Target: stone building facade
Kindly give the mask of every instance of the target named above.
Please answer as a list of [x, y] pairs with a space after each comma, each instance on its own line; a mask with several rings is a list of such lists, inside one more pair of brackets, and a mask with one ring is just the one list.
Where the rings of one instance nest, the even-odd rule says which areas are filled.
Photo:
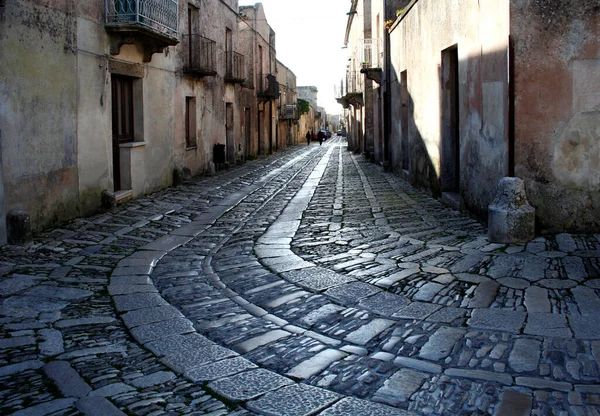
[[275, 33], [267, 22], [264, 8], [260, 2], [252, 6], [242, 6], [239, 10], [238, 32], [241, 40], [242, 52], [247, 58], [248, 62], [246, 79], [242, 86], [242, 102], [246, 112], [245, 123], [250, 133], [247, 139], [250, 145], [246, 151], [247, 157], [269, 154], [277, 150], [277, 108], [279, 97], [279, 85], [277, 81], [277, 72], [275, 41]]
[[315, 86], [300, 86], [297, 88], [298, 94], [298, 98], [302, 99], [308, 102], [310, 106], [310, 110], [308, 114], [306, 114], [301, 117], [301, 130], [305, 135], [308, 130], [316, 133], [320, 128], [320, 115], [318, 111], [318, 88]]
[[277, 59], [277, 79], [280, 94], [278, 105], [278, 115], [277, 146], [279, 149], [298, 144], [299, 136], [299, 113], [297, 103], [297, 95], [296, 76], [291, 70]]
[[[171, 185], [187, 175], [204, 174], [275, 148], [278, 88], [270, 89], [267, 76], [276, 72], [274, 34], [265, 21], [261, 5], [255, 9], [263, 18], [253, 29], [243, 17], [246, 8], [238, 9], [238, 0], [102, 0], [81, 2], [13, 0], [0, 3], [0, 47], [3, 63], [0, 67], [0, 136], [2, 153], [0, 160], [0, 242], [6, 241], [5, 216], [9, 211], [20, 210], [28, 212], [33, 231], [99, 211], [105, 190], [117, 201], [137, 197]], [[255, 50], [263, 46], [262, 67], [258, 67]]]
[[338, 101], [346, 110], [347, 137], [349, 149], [357, 153], [361, 153], [369, 157], [375, 152], [375, 121], [374, 116], [377, 106], [374, 106], [375, 88], [373, 80], [360, 71], [364, 69], [378, 67], [381, 56], [381, 46], [377, 43], [373, 44], [372, 31], [372, 0], [352, 0], [344, 40], [344, 44], [348, 51], [348, 59], [345, 77], [336, 97]]

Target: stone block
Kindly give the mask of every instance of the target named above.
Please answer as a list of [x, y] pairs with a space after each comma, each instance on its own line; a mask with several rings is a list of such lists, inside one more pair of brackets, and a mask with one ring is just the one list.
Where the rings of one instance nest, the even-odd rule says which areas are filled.
[[318, 415], [325, 416], [345, 416], [350, 415], [373, 416], [405, 416], [414, 415], [414, 413], [382, 404], [350, 397], [345, 397]]
[[541, 342], [534, 339], [520, 338], [515, 341], [514, 346], [509, 356], [508, 361], [510, 367], [515, 371], [520, 373], [523, 372], [530, 372], [536, 370], [538, 367], [540, 359], [540, 354]]
[[90, 393], [92, 389], [80, 376], [78, 372], [72, 368], [68, 362], [64, 361], [52, 361], [44, 366], [44, 372], [54, 383], [61, 393], [66, 397], [83, 397]]
[[513, 390], [506, 390], [502, 392], [500, 405], [495, 414], [497, 416], [524, 416], [529, 415], [532, 407], [533, 399], [531, 394], [521, 392]]
[[258, 414], [267, 416], [290, 415], [310, 415], [315, 414], [339, 400], [342, 396], [338, 394], [324, 389], [302, 384], [294, 384], [272, 391], [257, 399], [252, 401], [247, 404], [248, 409]]
[[108, 400], [106, 398], [102, 397], [87, 396], [80, 399], [75, 403], [75, 407], [85, 416], [125, 416], [125, 413], [122, 412], [117, 408]]
[[293, 383], [292, 381], [275, 373], [262, 369], [258, 369], [245, 372], [232, 376], [213, 381], [208, 384], [208, 389], [225, 399], [231, 401], [245, 401], [255, 398]]
[[211, 381], [237, 374], [241, 373], [249, 369], [257, 369], [256, 365], [241, 357], [232, 357], [234, 358], [229, 358], [197, 367], [195, 367], [183, 374], [194, 382], [197, 382]]
[[501, 179], [498, 185], [496, 198], [488, 208], [488, 238], [490, 242], [501, 243], [522, 243], [532, 240], [535, 236], [535, 210], [529, 203], [526, 196], [524, 183], [522, 179], [511, 177], [506, 177]]

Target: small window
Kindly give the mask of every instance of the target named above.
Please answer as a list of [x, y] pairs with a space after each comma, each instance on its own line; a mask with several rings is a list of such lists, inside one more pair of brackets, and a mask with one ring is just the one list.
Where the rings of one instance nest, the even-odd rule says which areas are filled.
[[197, 139], [196, 134], [197, 130], [196, 123], [196, 97], [186, 97], [185, 120], [185, 130], [186, 148], [195, 148], [197, 145]]

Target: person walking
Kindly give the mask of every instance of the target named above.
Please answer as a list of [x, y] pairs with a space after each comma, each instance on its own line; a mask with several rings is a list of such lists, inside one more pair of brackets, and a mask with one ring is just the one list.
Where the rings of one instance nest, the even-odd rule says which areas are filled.
[[308, 130], [306, 134], [305, 138], [306, 136], [307, 145], [310, 145], [310, 142], [312, 137], [312, 133], [309, 131]]
[[318, 137], [319, 143], [321, 146], [324, 138], [324, 132], [320, 130], [318, 133]]

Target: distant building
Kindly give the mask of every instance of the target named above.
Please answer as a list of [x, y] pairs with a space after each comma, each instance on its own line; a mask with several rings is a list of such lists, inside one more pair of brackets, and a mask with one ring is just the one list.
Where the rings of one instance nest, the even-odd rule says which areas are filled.
[[317, 87], [313, 86], [300, 86], [297, 88], [298, 94], [298, 98], [302, 99], [308, 102], [311, 108], [309, 114], [303, 116], [303, 120], [302, 124], [304, 128], [316, 132], [320, 129], [320, 114], [318, 110], [318, 91]]
[[279, 118], [278, 123], [277, 138], [278, 148], [284, 148], [288, 146], [298, 144], [299, 128], [299, 115], [297, 99], [296, 75], [281, 62], [277, 60], [277, 78], [280, 93], [278, 107]]
[[275, 33], [267, 22], [264, 9], [262, 3], [257, 3], [253, 6], [243, 6], [238, 9], [240, 17], [238, 27], [243, 52], [248, 58], [249, 65], [246, 80], [242, 85], [242, 100], [245, 111], [245, 118], [244, 125], [248, 127], [246, 141], [248, 145], [246, 152], [248, 157], [269, 154], [277, 150], [277, 107], [280, 94], [277, 73], [275, 42]]

